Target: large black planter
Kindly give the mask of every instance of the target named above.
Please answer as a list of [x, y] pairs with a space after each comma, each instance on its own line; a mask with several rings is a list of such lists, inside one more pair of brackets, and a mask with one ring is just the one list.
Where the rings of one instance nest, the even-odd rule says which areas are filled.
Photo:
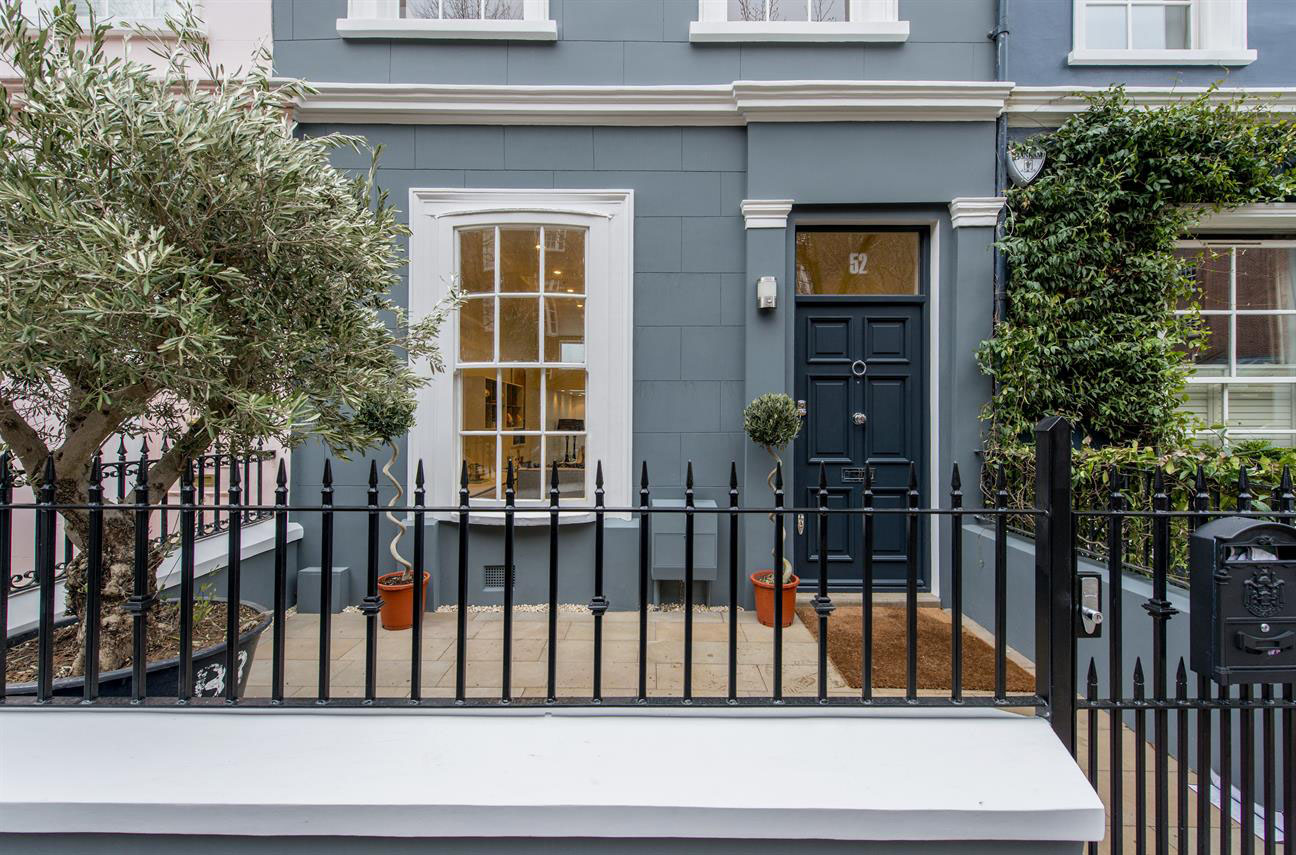
[[[192, 695], [196, 697], [217, 697], [225, 694], [226, 644], [222, 642], [195, 652], [193, 658], [194, 685]], [[246, 688], [251, 665], [260, 636], [271, 624], [272, 616], [265, 606], [244, 600], [241, 604], [262, 612], [263, 616], [256, 626], [241, 634], [238, 640], [238, 676], [240, 697]], [[147, 697], [177, 697], [179, 678], [179, 657], [149, 663], [146, 671]], [[99, 695], [105, 697], [128, 697], [131, 692], [132, 668], [123, 668], [100, 674]], [[55, 696], [83, 696], [84, 678], [79, 676], [54, 680], [53, 687]], [[10, 695], [31, 695], [36, 693], [36, 683], [8, 684], [5, 691]], [[38, 631], [33, 627], [10, 638], [9, 645], [13, 646], [35, 637]], [[56, 621], [56, 628], [76, 623], [75, 617], [66, 617]]]

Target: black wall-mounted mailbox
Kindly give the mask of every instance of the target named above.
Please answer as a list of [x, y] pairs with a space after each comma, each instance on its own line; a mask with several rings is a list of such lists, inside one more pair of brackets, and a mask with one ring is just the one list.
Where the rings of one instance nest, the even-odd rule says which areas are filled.
[[1223, 685], [1246, 683], [1276, 683], [1296, 681], [1296, 527], [1236, 516], [1207, 522], [1193, 533], [1190, 540], [1191, 668]]

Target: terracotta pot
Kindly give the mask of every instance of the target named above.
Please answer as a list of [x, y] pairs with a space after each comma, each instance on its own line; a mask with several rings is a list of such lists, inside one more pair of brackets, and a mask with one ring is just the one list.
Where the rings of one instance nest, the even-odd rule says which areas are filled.
[[[756, 609], [758, 620], [763, 626], [774, 627], [775, 606], [774, 593], [775, 585], [772, 580], [771, 570], [761, 570], [749, 577], [754, 587]], [[792, 574], [790, 581], [782, 585], [782, 615], [784, 628], [791, 625], [795, 611], [795, 597], [800, 578]], [[771, 581], [762, 581], [757, 577], [771, 576]]]
[[[380, 613], [381, 623], [385, 630], [402, 630], [411, 628], [413, 624], [413, 615], [414, 599], [412, 583], [392, 584], [384, 581], [400, 576], [400, 571], [379, 576], [378, 585], [382, 602]], [[423, 592], [422, 600], [426, 608], [426, 589], [431, 574], [424, 571], [422, 580]]]

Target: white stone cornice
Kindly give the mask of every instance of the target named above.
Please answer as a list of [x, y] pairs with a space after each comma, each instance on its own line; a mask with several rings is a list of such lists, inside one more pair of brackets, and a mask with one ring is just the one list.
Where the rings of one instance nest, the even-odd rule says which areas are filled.
[[989, 82], [873, 81], [738, 81], [732, 84], [736, 108], [746, 121], [993, 121], [1002, 111], [1012, 88], [1012, 83]]
[[[1016, 86], [1008, 97], [1004, 111], [1008, 117], [1009, 124], [1016, 127], [1056, 127], [1072, 116], [1088, 109], [1087, 97], [1107, 91], [1106, 87], [1087, 87], [1053, 86], [1046, 87]], [[1208, 96], [1213, 103], [1223, 103], [1245, 96], [1254, 108], [1279, 116], [1287, 117], [1296, 112], [1296, 87], [1271, 87], [1239, 88], [1218, 88]], [[1127, 87], [1125, 91], [1135, 105], [1146, 108], [1165, 107], [1198, 97], [1209, 91], [1203, 87]]]
[[783, 229], [787, 227], [788, 218], [793, 204], [793, 200], [742, 200], [741, 209], [747, 229]]
[[550, 86], [312, 83], [314, 90], [296, 102], [295, 117], [303, 122], [365, 122], [411, 124], [648, 125], [741, 125], [753, 122], [832, 121], [992, 121], [1001, 113], [1012, 87], [1011, 83], [874, 81], [739, 81], [732, 84], [663, 86]]
[[1206, 206], [1197, 206], [1202, 212], [1199, 220], [1191, 229], [1196, 235], [1205, 232], [1238, 232], [1255, 233], [1296, 232], [1296, 203], [1258, 203], [1212, 213]]
[[972, 227], [994, 227], [1006, 200], [1002, 197], [957, 197], [948, 204], [953, 228]]
[[407, 124], [648, 125], [737, 125], [743, 123], [733, 106], [731, 85], [661, 86], [544, 86], [312, 83], [316, 91], [299, 99], [294, 112], [299, 122], [371, 122]]

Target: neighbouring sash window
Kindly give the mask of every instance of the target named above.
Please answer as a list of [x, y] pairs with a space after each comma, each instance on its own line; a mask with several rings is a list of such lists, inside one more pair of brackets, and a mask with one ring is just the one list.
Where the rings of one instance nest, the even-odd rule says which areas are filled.
[[1206, 333], [1185, 354], [1196, 370], [1189, 382], [1187, 408], [1228, 440], [1264, 438], [1281, 445], [1296, 445], [1296, 242], [1248, 241], [1231, 245], [1225, 242], [1186, 243], [1176, 252], [1192, 274]]

